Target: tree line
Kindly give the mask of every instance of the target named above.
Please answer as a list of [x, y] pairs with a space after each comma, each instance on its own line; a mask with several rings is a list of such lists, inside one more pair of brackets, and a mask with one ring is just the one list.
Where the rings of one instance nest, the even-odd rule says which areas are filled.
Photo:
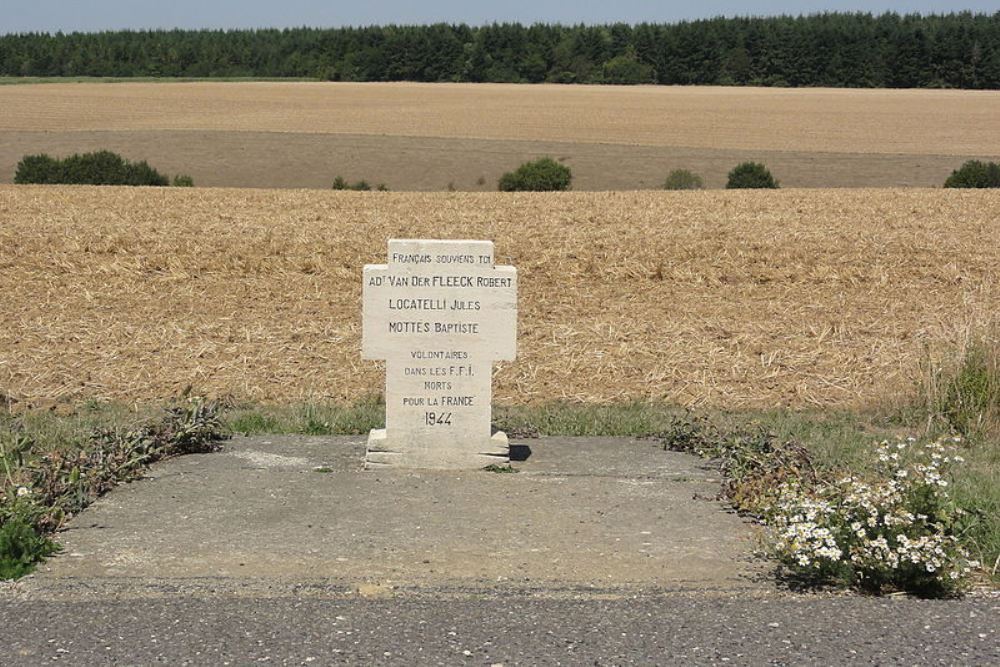
[[503, 23], [472, 27], [464, 24], [239, 30], [118, 31], [93, 33], [28, 33], [0, 35], [0, 76], [197, 77], [298, 77], [348, 81], [634, 83], [790, 86], [1000, 88], [1000, 12], [991, 15], [963, 12], [943, 15], [839, 13], [763, 18], [720, 18], [665, 24], [560, 25]]

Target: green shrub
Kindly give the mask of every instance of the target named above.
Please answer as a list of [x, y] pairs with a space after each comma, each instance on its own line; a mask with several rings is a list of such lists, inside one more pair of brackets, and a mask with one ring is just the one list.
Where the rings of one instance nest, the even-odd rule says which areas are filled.
[[18, 184], [56, 184], [64, 182], [62, 163], [46, 154], [24, 156], [17, 166], [14, 181]]
[[17, 516], [0, 526], [0, 580], [16, 579], [32, 572], [38, 562], [57, 551], [58, 547], [48, 538], [39, 534], [30, 523]]
[[76, 154], [60, 160], [44, 154], [25, 156], [18, 164], [15, 175], [15, 184], [73, 184], [98, 185], [166, 186], [169, 184], [167, 177], [159, 173], [144, 161], [133, 163], [110, 151], [100, 151], [92, 153]]
[[172, 184], [175, 187], [193, 187], [194, 183], [193, 178], [189, 175], [179, 174], [174, 177]]
[[702, 178], [698, 175], [686, 169], [678, 169], [670, 172], [663, 187], [668, 190], [689, 190], [702, 189], [704, 185]]
[[944, 184], [944, 188], [1000, 188], [1000, 164], [992, 162], [985, 163], [977, 160], [966, 161], [959, 169], [953, 171]]
[[167, 177], [161, 174], [154, 169], [145, 161], [141, 161], [137, 163], [130, 163], [125, 161], [125, 185], [138, 186], [165, 186], [169, 185], [169, 181]]
[[537, 160], [522, 164], [517, 170], [503, 174], [498, 183], [498, 189], [505, 192], [518, 191], [564, 191], [569, 189], [572, 178], [570, 169], [549, 157], [544, 157]]
[[774, 178], [769, 170], [762, 163], [745, 162], [738, 165], [728, 173], [727, 189], [773, 189], [779, 187], [779, 183]]
[[[345, 179], [338, 175], [333, 182], [332, 189], [337, 190], [371, 191], [372, 187], [367, 181], [363, 179], [354, 183], [350, 183]], [[375, 189], [379, 191], [388, 191], [388, 187], [384, 184], [379, 184]]]

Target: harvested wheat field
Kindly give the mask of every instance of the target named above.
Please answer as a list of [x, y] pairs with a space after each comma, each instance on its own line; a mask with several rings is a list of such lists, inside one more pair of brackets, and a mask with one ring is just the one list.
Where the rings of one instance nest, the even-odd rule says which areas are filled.
[[607, 402], [644, 398], [688, 405], [739, 407], [852, 406], [912, 387], [928, 354], [958, 344], [969, 330], [995, 327], [1000, 306], [1000, 193], [985, 191], [734, 191], [679, 193], [449, 194], [2, 186], [0, 190], [0, 391], [23, 405], [102, 398], [142, 402], [164, 399], [192, 384], [196, 391], [276, 402], [303, 399], [351, 400], [382, 389], [380, 365], [360, 360], [360, 281], [362, 264], [384, 262], [388, 237], [488, 238], [496, 241], [498, 261], [520, 269], [519, 358], [496, 370], [496, 400], [506, 404], [560, 400]]
[[742, 160], [764, 160], [786, 187], [937, 186], [966, 159], [1000, 156], [1000, 91], [795, 89], [712, 87], [510, 85], [472, 84], [245, 82], [168, 83], [60, 83], [0, 86], [0, 181], [11, 182], [17, 161], [25, 154], [47, 152], [59, 155], [98, 149], [111, 149], [133, 159], [146, 159], [162, 171], [191, 174], [199, 185], [216, 186], [328, 188], [335, 175], [386, 183], [395, 190], [494, 190], [499, 174], [543, 153], [559, 158], [574, 169], [576, 190], [659, 188], [670, 169], [687, 168], [701, 173], [710, 187], [722, 187], [727, 171]]

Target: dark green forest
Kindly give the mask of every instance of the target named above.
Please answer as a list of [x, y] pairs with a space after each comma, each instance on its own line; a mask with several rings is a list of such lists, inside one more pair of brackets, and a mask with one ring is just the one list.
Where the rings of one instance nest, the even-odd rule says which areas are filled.
[[752, 18], [720, 18], [672, 24], [554, 25], [492, 24], [474, 28], [467, 25], [383, 26], [314, 29], [122, 31], [94, 33], [0, 35], [0, 76], [186, 77], [298, 77], [348, 81], [635, 83], [750, 85], [776, 86], [1000, 88], [1000, 11], [992, 15], [965, 13], [942, 15], [855, 14], [833, 13], [794, 17]]

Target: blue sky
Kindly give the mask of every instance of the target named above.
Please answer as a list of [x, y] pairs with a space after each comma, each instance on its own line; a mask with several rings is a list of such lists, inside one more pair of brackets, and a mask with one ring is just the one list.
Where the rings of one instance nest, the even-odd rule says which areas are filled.
[[656, 21], [665, 22], [713, 16], [795, 14], [828, 11], [908, 12], [939, 13], [962, 10], [992, 13], [1000, 11], [999, 1], [966, 0], [958, 4], [941, 0], [873, 0], [869, 2], [754, 0], [739, 2], [732, 0], [702, 0], [698, 2], [659, 2], [647, 0], [505, 0], [479, 3], [468, 0], [407, 0], [338, 2], [317, 0], [103, 0], [4, 0], [0, 13], [0, 33], [32, 31], [89, 31], [126, 28], [226, 28], [312, 26], [318, 27], [396, 23], [412, 24], [442, 22], [481, 24], [495, 21], [588, 23]]

